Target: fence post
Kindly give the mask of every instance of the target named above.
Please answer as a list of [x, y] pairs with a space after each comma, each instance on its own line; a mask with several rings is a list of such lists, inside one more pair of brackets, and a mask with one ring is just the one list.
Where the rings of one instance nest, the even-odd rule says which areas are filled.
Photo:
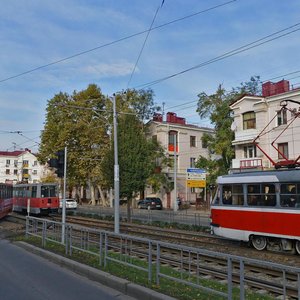
[[151, 283], [152, 277], [152, 244], [151, 240], [149, 240], [148, 245], [148, 283]]
[[156, 284], [158, 287], [160, 282], [159, 281], [160, 265], [160, 245], [161, 244], [157, 243], [157, 248], [156, 263]]
[[29, 228], [29, 218], [27, 215], [26, 220], [26, 231], [25, 233], [26, 235], [25, 234], [26, 238], [28, 238]]
[[45, 248], [46, 232], [47, 227], [46, 225], [46, 221], [43, 221], [42, 226], [42, 247]]
[[227, 262], [227, 272], [228, 276], [227, 274], [228, 288], [228, 300], [231, 300], [232, 298], [232, 258], [230, 257], [228, 257]]
[[244, 284], [244, 262], [241, 258], [240, 263], [240, 300], [244, 300], [245, 295]]
[[103, 250], [103, 234], [104, 233], [100, 232], [99, 248], [99, 263], [101, 268], [102, 264], [102, 262], [103, 252], [102, 254]]

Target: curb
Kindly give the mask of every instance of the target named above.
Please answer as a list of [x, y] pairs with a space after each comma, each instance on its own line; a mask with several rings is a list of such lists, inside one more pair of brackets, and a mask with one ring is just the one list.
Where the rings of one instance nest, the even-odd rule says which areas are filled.
[[20, 241], [15, 243], [18, 246], [32, 253], [40, 256], [50, 261], [68, 269], [91, 280], [102, 284], [118, 291], [126, 295], [137, 299], [150, 300], [175, 300], [177, 299], [160, 293], [150, 289], [136, 284], [124, 279], [114, 276], [110, 274], [67, 258], [48, 251]]

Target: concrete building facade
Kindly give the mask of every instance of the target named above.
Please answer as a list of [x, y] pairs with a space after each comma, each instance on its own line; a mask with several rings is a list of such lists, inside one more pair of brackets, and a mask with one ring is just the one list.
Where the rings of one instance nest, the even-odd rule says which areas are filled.
[[[203, 189], [199, 188], [191, 188], [187, 187], [187, 169], [196, 167], [194, 166], [200, 155], [208, 158], [209, 154], [207, 147], [202, 143], [202, 137], [204, 133], [210, 134], [214, 134], [214, 130], [210, 128], [200, 127], [186, 123], [185, 119], [178, 116], [174, 113], [168, 111], [165, 122], [162, 115], [158, 114], [152, 120], [148, 122], [149, 135], [160, 143], [171, 161], [175, 161], [174, 156], [176, 150], [177, 162], [176, 175], [176, 184], [177, 196], [183, 200], [191, 203], [195, 203], [197, 197], [203, 197]], [[162, 188], [158, 195], [163, 201], [164, 208], [173, 208], [175, 196], [174, 193], [174, 189], [171, 193], [167, 193]], [[174, 167], [168, 167], [160, 171], [169, 177], [171, 181], [174, 181]], [[146, 196], [152, 194], [151, 187], [146, 190]], [[174, 135], [176, 135], [176, 149], [174, 147]]]
[[41, 178], [45, 176], [46, 172], [44, 166], [39, 163], [36, 156], [28, 149], [23, 150], [7, 151], [0, 151], [0, 182], [3, 183], [8, 182], [14, 184], [20, 182], [26, 182], [31, 183], [40, 182]]
[[274, 168], [275, 164], [285, 163], [296, 160], [300, 154], [300, 120], [299, 116], [300, 100], [300, 89], [291, 87], [288, 81], [283, 80], [276, 83], [268, 82], [264, 83], [262, 87], [262, 96], [245, 95], [231, 105], [234, 120], [232, 125], [232, 129], [235, 133], [235, 138], [233, 142], [235, 149], [235, 159], [232, 160], [232, 170], [250, 169], [263, 169]]

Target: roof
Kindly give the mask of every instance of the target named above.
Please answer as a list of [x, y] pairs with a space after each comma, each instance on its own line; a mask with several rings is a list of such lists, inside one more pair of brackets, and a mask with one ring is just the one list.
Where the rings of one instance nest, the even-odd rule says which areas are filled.
[[26, 152], [28, 151], [21, 150], [17, 150], [15, 151], [0, 151], [0, 156], [13, 156], [17, 157]]
[[179, 127], [183, 127], [193, 129], [198, 129], [210, 131], [214, 131], [214, 129], [210, 127], [206, 127], [202, 126], [202, 127], [196, 125], [190, 124], [183, 124], [170, 122], [164, 121], [160, 122], [160, 121], [149, 120], [147, 124], [152, 124], [150, 123], [161, 125]]

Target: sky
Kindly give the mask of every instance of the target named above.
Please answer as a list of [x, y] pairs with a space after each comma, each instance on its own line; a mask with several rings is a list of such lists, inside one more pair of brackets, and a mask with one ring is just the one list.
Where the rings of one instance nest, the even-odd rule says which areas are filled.
[[130, 88], [152, 88], [155, 94], [154, 103], [164, 107], [165, 112], [175, 112], [178, 116], [186, 118], [187, 123], [211, 127], [209, 120], [200, 118], [196, 111], [198, 94], [204, 92], [209, 95], [214, 93], [220, 84], [228, 90], [249, 80], [251, 76], [260, 76], [262, 81], [288, 79], [293, 86], [300, 85], [300, 2], [296, 0], [283, 1], [275, 0], [129, 0], [11, 0], [1, 2], [0, 22], [0, 151], [29, 148], [34, 152], [38, 152], [39, 138], [44, 126], [47, 102], [59, 92], [71, 93], [85, 89], [90, 84], [95, 83], [100, 87], [103, 94], [110, 96], [114, 93]]

